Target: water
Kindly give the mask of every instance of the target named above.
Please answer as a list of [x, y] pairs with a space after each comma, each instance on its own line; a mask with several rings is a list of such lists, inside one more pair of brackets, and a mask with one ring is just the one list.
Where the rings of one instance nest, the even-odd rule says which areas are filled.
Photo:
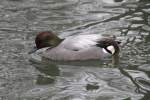
[[[0, 100], [150, 100], [150, 35], [150, 4], [149, 0], [85, 0], [1, 0], [0, 7], [0, 53], [1, 57], [0, 62]], [[122, 41], [120, 57], [120, 64], [117, 66], [112, 66], [110, 61], [102, 62], [96, 62], [88, 61], [83, 63], [79, 62], [64, 64], [46, 62], [36, 62], [30, 61], [30, 56], [28, 53], [34, 46], [34, 39], [38, 31], [44, 31], [47, 30], [51, 30], [58, 34], [62, 38], [72, 35], [80, 34], [97, 33], [105, 35], [115, 35], [117, 39]]]

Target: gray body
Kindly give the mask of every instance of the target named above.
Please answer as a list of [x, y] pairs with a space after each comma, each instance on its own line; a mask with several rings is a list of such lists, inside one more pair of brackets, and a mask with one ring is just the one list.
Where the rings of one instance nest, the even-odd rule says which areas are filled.
[[72, 36], [68, 37], [58, 45], [56, 47], [45, 50], [45, 52], [43, 52], [43, 57], [53, 60], [61, 60], [66, 61], [81, 60], [98, 59], [103, 59], [104, 57], [111, 56], [111, 54], [106, 52], [104, 52], [102, 48], [96, 46], [98, 40], [99, 42], [103, 37], [101, 35], [97, 34], [92, 34], [90, 35], [84, 35]]

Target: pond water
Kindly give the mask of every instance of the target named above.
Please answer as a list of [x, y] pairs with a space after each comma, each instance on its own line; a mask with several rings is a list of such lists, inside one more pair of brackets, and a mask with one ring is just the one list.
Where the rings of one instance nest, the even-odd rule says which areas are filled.
[[[0, 62], [0, 100], [150, 100], [150, 0], [1, 0], [0, 7], [0, 53], [1, 57]], [[40, 31], [44, 31], [47, 30], [51, 30], [61, 37], [64, 38], [71, 35], [95, 33], [106, 35], [115, 35], [118, 40], [122, 41], [120, 56], [120, 63], [116, 66], [112, 66], [110, 61], [103, 62], [99, 63], [90, 61], [85, 61], [84, 64], [80, 62], [62, 64], [56, 63], [51, 63], [48, 61], [40, 62], [31, 61], [28, 52], [35, 46], [34, 41], [36, 34]]]

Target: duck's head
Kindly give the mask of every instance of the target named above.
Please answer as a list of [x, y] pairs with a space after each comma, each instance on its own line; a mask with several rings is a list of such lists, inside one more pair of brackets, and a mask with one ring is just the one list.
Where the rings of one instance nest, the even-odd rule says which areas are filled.
[[115, 55], [119, 54], [120, 48], [119, 50], [119, 45], [121, 42], [113, 40], [115, 39], [109, 38], [103, 38], [102, 40], [98, 41], [98, 42], [97, 46], [102, 48], [102, 49], [104, 53], [108, 53], [114, 55]]
[[46, 47], [54, 47], [58, 45], [62, 40], [63, 39], [61, 39], [54, 34], [53, 32], [49, 31], [45, 31], [43, 32], [39, 32], [35, 39], [36, 48], [39, 49]]

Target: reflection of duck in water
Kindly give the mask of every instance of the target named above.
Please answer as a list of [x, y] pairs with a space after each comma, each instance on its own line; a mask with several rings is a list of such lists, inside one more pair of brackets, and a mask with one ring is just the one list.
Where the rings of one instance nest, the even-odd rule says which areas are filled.
[[54, 33], [47, 31], [45, 32], [41, 32], [36, 36], [35, 41], [37, 50], [36, 52], [43, 49], [45, 51], [42, 51], [42, 56], [51, 60], [60, 61], [75, 61], [79, 60], [82, 61], [86, 60], [99, 59], [103, 60], [106, 56], [107, 57], [113, 56], [113, 58], [118, 56], [119, 52], [119, 45], [118, 47], [119, 42], [118, 42], [113, 39], [109, 37], [105, 37], [100, 35], [101, 34], [92, 34], [82, 35], [70, 36], [64, 39], [61, 39], [54, 34]]
[[43, 85], [54, 83], [56, 79], [57, 78], [55, 77], [60, 75], [60, 71], [57, 65], [52, 63], [46, 62], [41, 62], [37, 63], [33, 63], [34, 67], [40, 72], [36, 80], [36, 84]]

